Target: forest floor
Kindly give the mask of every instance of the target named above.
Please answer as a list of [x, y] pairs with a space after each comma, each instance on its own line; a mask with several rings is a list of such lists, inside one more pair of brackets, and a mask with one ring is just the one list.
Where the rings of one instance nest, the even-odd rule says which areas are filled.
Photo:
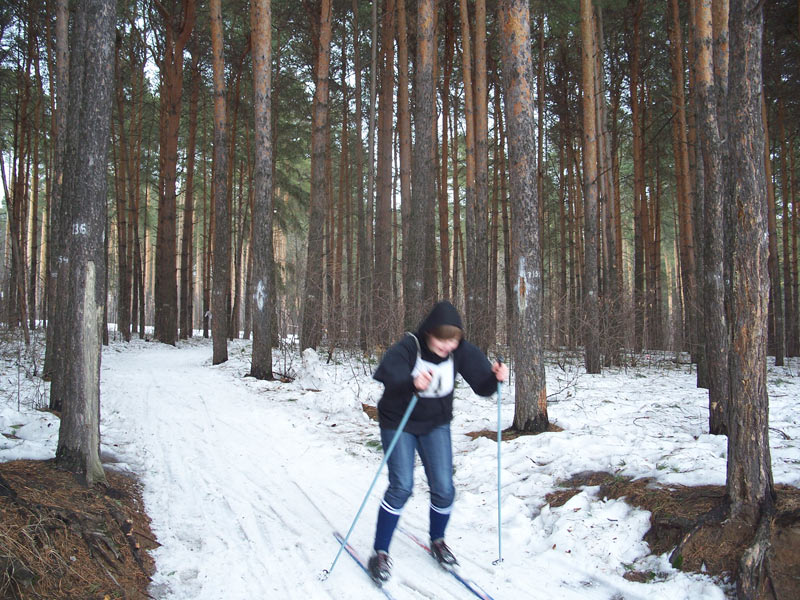
[[109, 486], [86, 489], [73, 475], [58, 468], [53, 461], [17, 460], [0, 464], [0, 599], [97, 599], [106, 600], [123, 598], [133, 600], [149, 599], [148, 588], [155, 564], [147, 551], [158, 546], [150, 530], [150, 522], [143, 508], [138, 482], [130, 477], [105, 469]]
[[[157, 546], [143, 508], [138, 483], [131, 478], [107, 469], [109, 487], [88, 489], [73, 476], [57, 468], [53, 461], [25, 461], [0, 462], [0, 597], [14, 599], [146, 599], [154, 564], [147, 551]], [[562, 506], [586, 485], [601, 486], [600, 497], [620, 498], [651, 513], [651, 528], [645, 537], [653, 554], [670, 552], [699, 519], [724, 498], [724, 488], [720, 486], [660, 486], [647, 479], [633, 480], [603, 472], [586, 472], [562, 482], [562, 489], [548, 495], [547, 500], [552, 507]], [[772, 536], [772, 551], [768, 563], [776, 598], [800, 598], [800, 489], [777, 485], [778, 501]], [[681, 568], [729, 579], [733, 577], [742, 554], [753, 536], [729, 533], [708, 535], [693, 545], [681, 559]], [[625, 578], [645, 583], [656, 574], [632, 570]]]

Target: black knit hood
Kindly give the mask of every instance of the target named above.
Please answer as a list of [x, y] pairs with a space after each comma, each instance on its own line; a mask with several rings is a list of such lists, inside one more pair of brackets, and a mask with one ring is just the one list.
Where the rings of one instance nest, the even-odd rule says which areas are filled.
[[463, 331], [463, 326], [462, 321], [457, 309], [447, 300], [437, 302], [419, 326], [418, 331], [419, 337], [423, 339], [425, 334], [442, 325], [449, 325], [457, 327]]
[[[434, 305], [419, 327], [416, 336], [405, 335], [388, 349], [374, 375], [374, 379], [384, 384], [384, 392], [378, 404], [378, 412], [381, 429], [397, 429], [415, 392], [413, 372], [418, 358], [436, 365], [446, 361], [452, 361], [455, 374], [460, 374], [477, 395], [488, 396], [497, 390], [497, 380], [485, 355], [475, 346], [462, 338], [457, 348], [445, 359], [428, 350], [426, 333], [442, 325], [456, 326], [463, 331], [463, 323], [457, 310], [449, 301], [440, 301]], [[441, 397], [427, 397], [417, 403], [406, 425], [406, 431], [416, 435], [425, 434], [437, 426], [449, 423], [452, 418], [453, 404], [453, 389]]]

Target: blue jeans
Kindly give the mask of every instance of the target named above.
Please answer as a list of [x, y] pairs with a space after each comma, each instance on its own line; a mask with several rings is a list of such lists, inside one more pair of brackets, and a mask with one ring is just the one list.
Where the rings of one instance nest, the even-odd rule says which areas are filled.
[[[403, 507], [412, 493], [415, 451], [419, 453], [424, 467], [430, 490], [430, 501], [432, 506], [442, 509], [448, 509], [452, 506], [455, 495], [453, 480], [452, 454], [450, 428], [450, 424], [443, 424], [423, 435], [418, 435], [402, 432], [387, 463], [389, 476], [389, 486], [384, 495], [384, 501], [394, 509], [398, 510]], [[389, 446], [397, 430], [381, 429], [381, 440], [385, 451]]]

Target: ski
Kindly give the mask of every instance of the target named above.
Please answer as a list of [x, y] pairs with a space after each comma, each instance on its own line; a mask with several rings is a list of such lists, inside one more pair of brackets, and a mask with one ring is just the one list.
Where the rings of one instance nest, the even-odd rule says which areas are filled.
[[[483, 600], [494, 600], [494, 598], [490, 595], [477, 583], [461, 575], [456, 566], [447, 566], [440, 564], [441, 568], [452, 575], [455, 579], [465, 587], [473, 594], [477, 597]], [[428, 545], [419, 538], [413, 533], [407, 530], [403, 527], [399, 525], [398, 530], [435, 560]]]
[[395, 600], [395, 597], [384, 587], [376, 583], [370, 574], [367, 563], [349, 543], [345, 543], [344, 537], [338, 532], [334, 532], [334, 536], [338, 542], [342, 545], [347, 554], [357, 563], [369, 578], [372, 583], [385, 595], [388, 600]]

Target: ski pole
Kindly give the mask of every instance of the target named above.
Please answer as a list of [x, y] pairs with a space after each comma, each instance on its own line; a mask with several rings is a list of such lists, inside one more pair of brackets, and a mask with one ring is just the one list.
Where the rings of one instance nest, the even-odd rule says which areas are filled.
[[[498, 559], [492, 562], [496, 565], [503, 562], [502, 553], [502, 529], [501, 506], [501, 445], [502, 437], [501, 416], [502, 382], [498, 381], [497, 390], [497, 508], [498, 530]], [[502, 358], [498, 356], [497, 359], [498, 363], [502, 363]]]
[[397, 442], [418, 400], [417, 394], [414, 394], [408, 407], [405, 412], [399, 425], [385, 453], [382, 461], [369, 487], [348, 531], [343, 540], [330, 568], [324, 571], [322, 575], [322, 580], [325, 580], [332, 572], [344, 548], [348, 543], [350, 537], [376, 483], [384, 466], [387, 462], [392, 453]]

